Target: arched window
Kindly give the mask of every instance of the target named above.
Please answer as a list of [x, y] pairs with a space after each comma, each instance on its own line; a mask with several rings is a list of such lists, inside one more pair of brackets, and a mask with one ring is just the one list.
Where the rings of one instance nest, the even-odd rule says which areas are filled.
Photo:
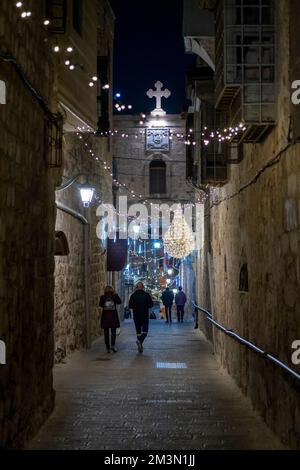
[[162, 161], [157, 161], [155, 160], [151, 162], [150, 167], [150, 194], [165, 194], [166, 192], [166, 164]]
[[56, 231], [55, 234], [55, 256], [68, 256], [70, 252], [67, 238], [64, 232], [60, 231]]
[[239, 287], [239, 291], [242, 292], [248, 292], [249, 290], [248, 272], [248, 268], [247, 264], [244, 264], [241, 269], [240, 272]]

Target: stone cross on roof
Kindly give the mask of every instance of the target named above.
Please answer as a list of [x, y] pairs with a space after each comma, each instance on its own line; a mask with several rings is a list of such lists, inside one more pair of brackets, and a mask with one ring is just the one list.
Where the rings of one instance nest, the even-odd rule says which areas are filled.
[[150, 88], [147, 92], [147, 96], [150, 98], [156, 97], [156, 107], [151, 113], [152, 116], [165, 116], [166, 112], [161, 108], [161, 101], [162, 97], [167, 98], [171, 95], [171, 93], [168, 89], [162, 90], [163, 84], [159, 81], [158, 80], [155, 84], [155, 91], [151, 89]]

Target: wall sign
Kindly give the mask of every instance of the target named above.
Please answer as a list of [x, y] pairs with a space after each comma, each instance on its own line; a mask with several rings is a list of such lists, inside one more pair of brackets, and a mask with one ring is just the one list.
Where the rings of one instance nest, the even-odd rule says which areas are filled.
[[146, 150], [149, 151], [169, 151], [169, 129], [167, 128], [157, 128], [153, 129], [147, 129], [146, 140]]

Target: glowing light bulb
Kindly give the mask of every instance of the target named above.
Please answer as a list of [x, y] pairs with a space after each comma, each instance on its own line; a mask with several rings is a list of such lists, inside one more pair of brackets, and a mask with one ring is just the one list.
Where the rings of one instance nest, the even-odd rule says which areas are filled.
[[16, 3], [16, 7], [19, 8], [21, 8], [23, 4], [20, 0], [19, 2]]
[[59, 52], [60, 49], [59, 46], [54, 46], [53, 50], [55, 51], [53, 52], [57, 52], [55, 53]]
[[94, 86], [94, 82], [89, 82], [89, 86], [92, 87]]
[[96, 82], [98, 79], [98, 77], [97, 76], [93, 76], [92, 79], [92, 80]]
[[72, 48], [71, 46], [67, 48], [67, 52], [72, 52], [73, 50], [73, 46]]
[[70, 60], [66, 60], [65, 63], [66, 66], [69, 66], [70, 64]]
[[69, 67], [70, 70], [74, 70], [75, 68], [75, 67], [72, 63]]
[[46, 27], [47, 26], [50, 24], [50, 20], [46, 19], [46, 21], [45, 19], [43, 23]]

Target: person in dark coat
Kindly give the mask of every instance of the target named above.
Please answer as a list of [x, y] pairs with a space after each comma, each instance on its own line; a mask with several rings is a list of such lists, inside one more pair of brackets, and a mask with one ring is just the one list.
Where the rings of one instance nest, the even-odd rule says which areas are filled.
[[178, 290], [177, 294], [175, 296], [175, 303], [177, 307], [177, 311], [178, 323], [183, 323], [184, 313], [184, 307], [187, 300], [186, 296], [182, 289], [182, 287], [179, 287]]
[[172, 290], [168, 289], [170, 288], [168, 286], [163, 293], [161, 297], [162, 302], [165, 307], [166, 321], [166, 323], [172, 323], [172, 307], [174, 298], [174, 294]]
[[[100, 299], [99, 306], [103, 309], [102, 313], [101, 322], [101, 326], [104, 330], [104, 337], [107, 353], [110, 353], [110, 351], [117, 352], [117, 349], [115, 345], [116, 341], [116, 330], [120, 327], [120, 323], [116, 305], [123, 303], [119, 297], [115, 292], [113, 286], [106, 286], [104, 293]], [[109, 332], [111, 329], [111, 344], [110, 341], [110, 337]]]
[[149, 293], [145, 292], [143, 283], [139, 282], [136, 287], [135, 292], [131, 296], [129, 302], [129, 308], [133, 310], [133, 317], [136, 329], [137, 339], [136, 343], [139, 351], [141, 354], [143, 351], [143, 345], [144, 341], [147, 336], [149, 328], [149, 308], [153, 307], [153, 301]]

